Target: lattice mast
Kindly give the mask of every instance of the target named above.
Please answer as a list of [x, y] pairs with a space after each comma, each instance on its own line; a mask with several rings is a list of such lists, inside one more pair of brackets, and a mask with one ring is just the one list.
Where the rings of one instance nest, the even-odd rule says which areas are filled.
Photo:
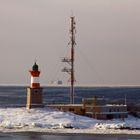
[[75, 23], [75, 19], [72, 15], [72, 17], [70, 17], [71, 21], [70, 38], [70, 42], [69, 43], [71, 46], [71, 58], [65, 57], [62, 59], [62, 62], [67, 62], [70, 66], [70, 68], [65, 67], [62, 71], [64, 72], [68, 72], [66, 73], [70, 74], [71, 77], [70, 78], [71, 85], [70, 96], [70, 103], [73, 104], [74, 104], [74, 84], [75, 80], [74, 71], [74, 55], [75, 51], [74, 49], [76, 44], [75, 40], [76, 26], [75, 28], [76, 21]]

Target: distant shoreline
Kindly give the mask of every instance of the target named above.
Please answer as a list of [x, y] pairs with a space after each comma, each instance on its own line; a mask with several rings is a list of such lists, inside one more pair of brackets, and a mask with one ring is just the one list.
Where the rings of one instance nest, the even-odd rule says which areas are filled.
[[[122, 87], [127, 88], [140, 88], [140, 85], [75, 85], [75, 88], [124, 88]], [[25, 84], [0, 84], [0, 87], [28, 87], [31, 85]], [[53, 88], [57, 87], [55, 88], [59, 87], [57, 88], [61, 87], [60, 88], [66, 87], [68, 88], [71, 86], [69, 85], [53, 85], [47, 84], [49, 85], [43, 84], [41, 84], [41, 86], [46, 88], [47, 87], [55, 87]]]

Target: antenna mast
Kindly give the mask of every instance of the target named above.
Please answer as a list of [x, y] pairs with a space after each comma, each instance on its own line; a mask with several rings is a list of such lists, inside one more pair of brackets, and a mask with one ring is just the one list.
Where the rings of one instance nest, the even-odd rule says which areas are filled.
[[62, 60], [62, 62], [66, 62], [72, 67], [70, 68], [66, 68], [66, 67], [61, 71], [64, 72], [68, 72], [66, 73], [70, 74], [71, 78], [70, 80], [71, 84], [70, 99], [70, 103], [73, 104], [74, 104], [74, 84], [75, 80], [74, 71], [74, 51], [75, 53], [74, 48], [76, 44], [75, 39], [76, 28], [75, 27], [76, 22], [75, 24], [75, 21], [74, 16], [72, 16], [71, 18], [70, 16], [71, 22], [70, 37], [70, 43], [69, 43], [71, 46], [71, 58], [64, 57]]

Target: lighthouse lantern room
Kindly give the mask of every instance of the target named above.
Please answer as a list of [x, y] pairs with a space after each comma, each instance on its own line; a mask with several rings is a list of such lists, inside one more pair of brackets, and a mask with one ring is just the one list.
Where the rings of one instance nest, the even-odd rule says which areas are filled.
[[40, 87], [39, 78], [40, 73], [38, 65], [36, 63], [36, 61], [32, 67], [32, 70], [29, 71], [31, 75], [31, 83], [30, 87], [27, 88], [27, 101], [26, 108], [28, 109], [32, 108], [43, 107], [42, 97], [42, 93], [43, 89]]

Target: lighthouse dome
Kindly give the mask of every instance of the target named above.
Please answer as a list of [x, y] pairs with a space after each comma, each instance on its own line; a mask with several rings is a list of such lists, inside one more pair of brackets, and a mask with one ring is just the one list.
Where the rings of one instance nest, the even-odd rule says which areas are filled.
[[32, 70], [38, 71], [38, 64], [37, 66], [36, 61], [32, 67]]

